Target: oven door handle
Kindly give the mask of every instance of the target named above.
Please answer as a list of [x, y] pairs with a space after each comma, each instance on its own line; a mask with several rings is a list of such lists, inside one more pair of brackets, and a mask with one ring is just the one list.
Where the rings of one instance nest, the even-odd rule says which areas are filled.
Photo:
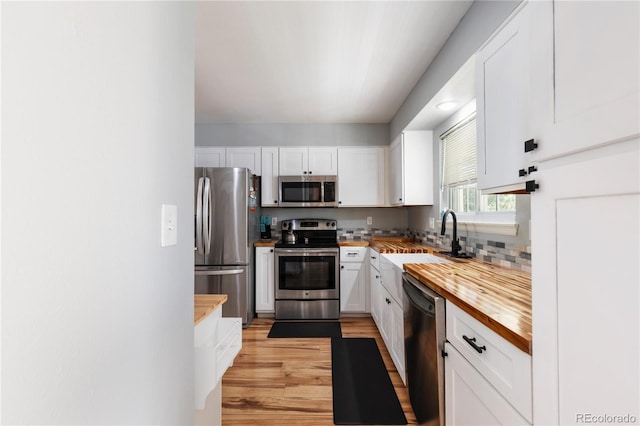
[[296, 248], [292, 249], [286, 248], [276, 248], [275, 251], [276, 254], [294, 254], [300, 256], [320, 255], [324, 254], [332, 256], [337, 256], [339, 253], [339, 248]]
[[235, 275], [240, 274], [244, 272], [242, 269], [222, 270], [200, 270], [196, 269], [195, 272], [195, 276], [210, 276], [231, 275]]

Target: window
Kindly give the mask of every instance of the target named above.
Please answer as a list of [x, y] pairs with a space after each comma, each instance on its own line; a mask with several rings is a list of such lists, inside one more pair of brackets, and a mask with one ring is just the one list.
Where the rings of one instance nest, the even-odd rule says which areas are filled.
[[452, 209], [458, 214], [474, 215], [485, 212], [515, 212], [515, 194], [481, 195], [477, 188], [476, 149], [476, 121], [475, 112], [441, 135], [441, 168], [442, 172], [441, 187], [441, 206]]

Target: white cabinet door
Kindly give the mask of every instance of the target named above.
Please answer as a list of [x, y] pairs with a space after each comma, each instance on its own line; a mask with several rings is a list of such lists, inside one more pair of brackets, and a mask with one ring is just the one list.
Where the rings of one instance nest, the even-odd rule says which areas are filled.
[[455, 426], [462, 425], [525, 425], [529, 424], [491, 385], [486, 379], [475, 370], [472, 366], [448, 341], [445, 345], [445, 351], [447, 355], [445, 359], [445, 420], [447, 425]]
[[338, 190], [340, 207], [379, 207], [384, 206], [385, 170], [385, 147], [338, 147]]
[[340, 300], [341, 312], [366, 312], [366, 267], [364, 262], [356, 262], [352, 263], [341, 263], [340, 268]]
[[382, 292], [382, 285], [380, 279], [380, 274], [378, 270], [371, 264], [369, 278], [370, 276], [370, 283], [371, 313], [373, 318], [379, 330], [382, 328], [382, 303], [383, 299]]
[[280, 147], [279, 154], [279, 171], [281, 176], [294, 176], [310, 174], [317, 175], [337, 175], [338, 170], [337, 151], [337, 147]]
[[206, 147], [196, 146], [194, 152], [195, 150], [195, 167], [225, 167], [225, 147]]
[[338, 174], [338, 156], [336, 147], [310, 147], [308, 155], [308, 173], [315, 175], [330, 175], [334, 176]]
[[433, 172], [434, 168], [433, 159], [433, 131], [405, 131], [391, 144], [389, 162], [390, 174], [389, 181], [390, 205], [433, 205], [433, 185], [434, 179]]
[[255, 276], [256, 298], [256, 312], [261, 313], [274, 313], [275, 290], [274, 253], [274, 249], [270, 247], [257, 247], [255, 264], [256, 268]]
[[279, 147], [279, 176], [297, 176], [307, 174], [308, 170], [308, 156], [309, 152], [307, 147]]
[[259, 147], [244, 146], [244, 147], [226, 147], [225, 167], [246, 167], [254, 174], [261, 176], [261, 148]]
[[631, 137], [640, 133], [640, 37], [640, 3], [636, 1], [541, 1], [530, 3], [531, 13], [531, 28], [535, 28], [535, 37], [532, 37], [531, 52], [532, 73], [531, 77], [532, 127], [536, 132], [538, 147], [532, 154], [538, 161]]
[[[533, 383], [534, 419], [536, 424], [585, 424], [578, 414], [597, 413], [640, 417], [639, 367], [640, 325], [640, 273], [638, 268], [640, 232], [639, 226], [640, 208], [640, 139], [635, 139], [540, 163], [539, 180], [540, 187], [531, 197], [532, 247], [536, 260], [532, 264], [533, 350]], [[595, 224], [605, 224], [606, 231], [597, 233], [596, 241], [591, 231]], [[584, 249], [595, 245], [604, 248], [593, 255]]]
[[403, 152], [402, 135], [399, 135], [393, 142], [390, 147], [389, 156], [389, 201], [391, 205], [402, 205], [404, 200], [403, 187], [404, 189], [403, 181], [404, 177], [403, 172]]
[[390, 312], [391, 319], [390, 330], [390, 346], [389, 350], [397, 370], [404, 384], [406, 385], [405, 368], [404, 328], [404, 317], [403, 309], [397, 302], [393, 301], [388, 305]]
[[527, 169], [527, 160], [532, 161], [525, 155], [524, 142], [532, 137], [528, 128], [529, 87], [529, 23], [528, 8], [526, 5], [513, 15], [510, 19], [477, 54], [476, 62], [477, 112], [477, 187], [487, 193], [524, 190], [527, 177], [523, 172], [520, 177], [519, 169]]
[[261, 187], [261, 207], [277, 207], [279, 194], [278, 181], [279, 174], [278, 165], [278, 147], [262, 147], [261, 152], [261, 168], [262, 172]]

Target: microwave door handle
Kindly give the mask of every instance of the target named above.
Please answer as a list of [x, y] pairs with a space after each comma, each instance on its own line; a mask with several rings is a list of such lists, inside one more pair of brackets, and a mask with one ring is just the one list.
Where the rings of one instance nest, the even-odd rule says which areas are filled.
[[211, 248], [211, 229], [212, 213], [211, 192], [210, 179], [207, 177], [205, 177], [203, 203], [203, 209], [204, 217], [203, 224], [204, 249], [205, 255], [210, 254]]
[[196, 237], [196, 249], [198, 254], [203, 254], [203, 234], [202, 230], [203, 220], [203, 213], [202, 209], [203, 205], [203, 186], [204, 178], [200, 177], [198, 180], [198, 186], [196, 200], [196, 227], [195, 231]]

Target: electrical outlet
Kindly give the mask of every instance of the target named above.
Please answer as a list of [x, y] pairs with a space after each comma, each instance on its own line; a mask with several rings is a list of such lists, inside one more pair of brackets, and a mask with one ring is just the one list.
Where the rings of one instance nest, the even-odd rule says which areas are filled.
[[372, 217], [370, 216], [369, 215], [366, 219], [367, 226], [368, 225], [372, 225]]
[[161, 247], [173, 246], [177, 244], [177, 205], [169, 205], [161, 204]]
[[429, 219], [429, 228], [431, 229], [435, 229], [435, 218], [431, 217]]
[[277, 226], [277, 221], [278, 221], [277, 217], [272, 217], [271, 220], [271, 226]]

